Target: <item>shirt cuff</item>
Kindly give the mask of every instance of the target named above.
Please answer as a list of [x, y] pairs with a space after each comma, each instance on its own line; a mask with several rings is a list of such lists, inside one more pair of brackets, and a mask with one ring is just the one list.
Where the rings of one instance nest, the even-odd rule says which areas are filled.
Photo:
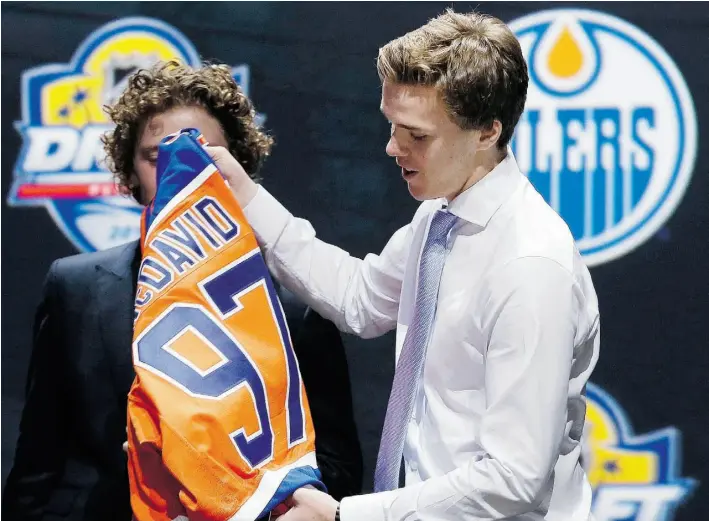
[[340, 509], [340, 517], [341, 521], [383, 521], [387, 519], [387, 512], [391, 504], [396, 497], [398, 491], [392, 491], [382, 492], [342, 498]]
[[257, 239], [263, 248], [270, 248], [277, 242], [287, 225], [289, 220], [293, 217], [291, 213], [272, 196], [263, 186], [259, 186], [256, 193], [249, 203], [242, 210], [244, 215], [256, 234]]

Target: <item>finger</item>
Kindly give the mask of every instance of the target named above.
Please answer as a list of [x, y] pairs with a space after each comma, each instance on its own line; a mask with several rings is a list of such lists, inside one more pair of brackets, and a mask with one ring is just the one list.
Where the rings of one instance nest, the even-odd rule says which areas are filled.
[[309, 494], [313, 495], [312, 492], [317, 492], [317, 489], [310, 485], [306, 485], [298, 489], [292, 494], [292, 500], [295, 504], [301, 501]]
[[298, 521], [302, 519], [302, 516], [299, 515], [299, 511], [297, 508], [293, 508], [281, 516], [277, 517], [279, 521]]
[[204, 149], [212, 159], [216, 161], [223, 157], [224, 151], [224, 147], [216, 146], [203, 146]]
[[127, 441], [123, 443], [122, 447], [124, 452], [128, 452], [128, 443]]
[[285, 501], [284, 502], [276, 506], [271, 512], [271, 514], [276, 516], [280, 516], [284, 514], [289, 510], [291, 505], [287, 505]]

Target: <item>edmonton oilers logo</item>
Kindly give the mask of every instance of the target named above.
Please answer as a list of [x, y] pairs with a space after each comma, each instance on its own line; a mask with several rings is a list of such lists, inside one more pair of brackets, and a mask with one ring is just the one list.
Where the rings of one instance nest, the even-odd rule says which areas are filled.
[[529, 67], [530, 81], [526, 109], [517, 127], [512, 147], [521, 169], [544, 198], [566, 221], [587, 264], [593, 266], [621, 257], [641, 245], [664, 224], [676, 209], [688, 185], [694, 168], [697, 142], [697, 122], [691, 95], [679, 70], [667, 53], [649, 36], [625, 21], [603, 13], [587, 10], [559, 9], [535, 13], [512, 21], [510, 25], [520, 42]]
[[[111, 174], [105, 167], [101, 136], [113, 127], [102, 109], [104, 105], [114, 103], [122, 93], [131, 74], [141, 68], [147, 68], [159, 61], [175, 59], [193, 67], [201, 66], [201, 61], [193, 44], [176, 29], [158, 20], [140, 17], [122, 18], [102, 26], [86, 37], [68, 64], [43, 65], [24, 71], [22, 78], [22, 121], [15, 124], [23, 139], [23, 146], [15, 166], [13, 183], [8, 196], [8, 203], [13, 206], [44, 206], [67, 238], [81, 251], [101, 250], [139, 238], [141, 206], [118, 191]], [[231, 68], [235, 79], [248, 96], [249, 69], [246, 64]], [[257, 115], [257, 121], [263, 122], [264, 115]]]

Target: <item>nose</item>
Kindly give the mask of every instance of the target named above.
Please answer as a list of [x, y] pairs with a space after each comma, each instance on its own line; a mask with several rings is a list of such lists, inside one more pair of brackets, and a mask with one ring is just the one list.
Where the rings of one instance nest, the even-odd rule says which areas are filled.
[[392, 134], [386, 146], [386, 152], [388, 156], [393, 157], [400, 157], [406, 155], [402, 148], [399, 144], [394, 134]]

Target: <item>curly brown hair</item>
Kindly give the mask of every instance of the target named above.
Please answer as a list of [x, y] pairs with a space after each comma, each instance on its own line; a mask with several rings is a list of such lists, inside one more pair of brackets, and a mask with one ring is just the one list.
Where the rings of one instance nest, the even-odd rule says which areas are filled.
[[134, 73], [128, 80], [128, 86], [116, 103], [103, 108], [116, 127], [102, 137], [108, 169], [114, 174], [119, 187], [129, 190], [138, 201], [139, 187], [134, 186], [134, 154], [143, 126], [150, 117], [167, 111], [175, 107], [200, 107], [206, 109], [221, 125], [226, 137], [229, 150], [251, 177], [255, 179], [264, 160], [270, 153], [273, 139], [257, 126], [255, 118], [256, 114], [252, 103], [239, 87], [234, 79], [228, 66], [221, 64], [206, 64], [199, 68], [193, 68], [176, 61], [158, 62], [151, 69], [142, 69]]

